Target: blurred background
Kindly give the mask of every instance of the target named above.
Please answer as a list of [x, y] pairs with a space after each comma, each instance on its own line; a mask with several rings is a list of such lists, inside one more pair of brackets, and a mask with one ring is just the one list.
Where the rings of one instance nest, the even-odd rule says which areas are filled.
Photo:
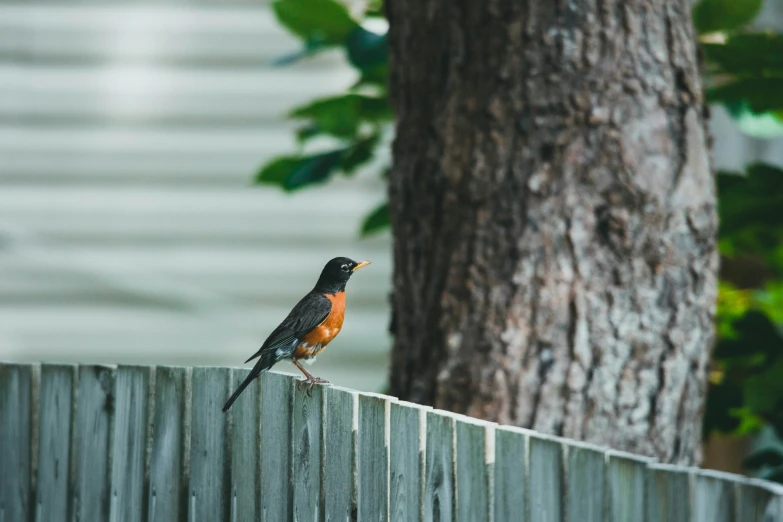
[[[241, 365], [315, 281], [325, 261], [339, 254], [374, 262], [351, 280], [344, 331], [312, 368], [315, 374], [345, 386], [379, 392], [386, 384], [391, 263], [388, 230], [360, 238], [361, 221], [386, 199], [381, 167], [389, 163], [388, 147], [377, 147], [375, 157], [350, 178], [341, 175], [315, 190], [290, 193], [253, 183], [260, 168], [274, 158], [297, 148], [296, 126], [287, 116], [289, 109], [318, 98], [342, 93], [361, 76], [338, 47], [280, 66], [280, 59], [300, 51], [303, 43], [280, 25], [267, 1], [67, 2], [0, 2], [0, 360], [23, 361], [205, 365]], [[726, 322], [724, 339], [754, 341], [740, 331], [728, 333], [735, 321], [762, 313], [762, 327], [749, 326], [751, 334], [769, 333], [760, 343], [780, 344], [780, 322], [764, 299], [783, 294], [779, 275], [733, 254], [731, 238], [721, 242], [725, 265], [735, 272], [724, 277], [719, 308]], [[713, 106], [714, 159], [718, 170], [741, 172], [754, 163], [783, 168], [783, 125], [734, 111], [728, 104]], [[739, 366], [719, 359], [707, 414], [708, 433], [758, 433], [753, 410], [744, 411], [745, 382], [723, 377]], [[707, 447], [707, 462], [722, 469], [740, 470], [742, 455], [734, 438], [725, 447], [720, 440]], [[783, 31], [783, 0], [766, 0], [752, 27]], [[348, 2], [352, 13], [361, 18], [366, 6], [361, 2]], [[384, 24], [376, 18], [366, 22], [382, 33]], [[276, 369], [295, 371], [287, 362]]]

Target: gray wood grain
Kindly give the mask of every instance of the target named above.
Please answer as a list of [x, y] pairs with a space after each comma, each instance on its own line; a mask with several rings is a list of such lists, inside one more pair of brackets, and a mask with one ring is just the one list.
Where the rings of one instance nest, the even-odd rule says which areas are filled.
[[192, 373], [191, 430], [189, 498], [189, 521], [194, 522], [217, 522], [229, 520], [230, 481], [229, 468], [229, 441], [228, 424], [221, 409], [226, 399], [231, 392], [231, 370], [227, 368], [207, 368], [195, 367]]
[[528, 510], [527, 493], [528, 489], [527, 470], [527, 435], [530, 431], [506, 426], [499, 426], [495, 432], [495, 447], [496, 457], [494, 467], [495, 476], [494, 483], [494, 514], [496, 522], [514, 522], [520, 520], [527, 520]]
[[529, 448], [529, 492], [531, 520], [538, 522], [561, 522], [563, 515], [563, 447], [557, 440], [541, 435], [535, 435], [531, 434], [528, 438]]
[[653, 460], [618, 451], [607, 451], [607, 467], [609, 494], [609, 515], [608, 520], [612, 522], [644, 521], [646, 509], [645, 500], [646, 495], [647, 467]]
[[447, 522], [456, 520], [456, 505], [454, 455], [455, 421], [453, 414], [440, 410], [434, 410], [427, 413], [426, 428], [425, 475], [423, 498], [423, 515], [422, 519], [426, 522]]
[[296, 391], [294, 398], [293, 423], [293, 499], [294, 522], [302, 522], [322, 520], [322, 476], [324, 403], [324, 386], [316, 385], [308, 395], [306, 388]]
[[71, 513], [71, 520], [80, 521], [98, 521], [107, 520], [109, 516], [110, 452], [111, 435], [110, 430], [114, 409], [114, 390], [115, 372], [114, 368], [103, 366], [80, 366], [78, 372], [77, 399], [73, 432], [73, 485]]
[[390, 518], [393, 522], [420, 521], [425, 442], [426, 414], [428, 408], [401, 401], [390, 404]]
[[270, 372], [261, 376], [261, 421], [260, 425], [261, 437], [261, 485], [260, 489], [262, 521], [267, 522], [288, 521], [292, 519], [292, 440], [292, 411], [296, 379], [289, 375]]
[[735, 494], [734, 479], [739, 478], [739, 476], [707, 470], [697, 470], [693, 479], [693, 522], [732, 522], [734, 518], [735, 506]]
[[190, 370], [183, 367], [160, 366], [156, 368], [155, 383], [155, 400], [153, 422], [153, 432], [150, 459], [150, 482], [148, 492], [149, 522], [164, 522], [184, 520], [187, 512], [188, 484], [186, 473], [189, 455], [190, 429], [190, 409], [191, 393]]
[[[259, 498], [260, 476], [260, 453], [261, 445], [260, 432], [261, 388], [256, 381], [243, 392], [229, 411], [232, 424], [231, 485], [231, 522], [256, 522], [260, 516]], [[249, 375], [250, 369], [233, 369], [233, 386], [237, 386]]]
[[359, 394], [358, 462], [357, 460], [358, 476], [357, 508], [358, 520], [372, 522], [385, 522], [389, 520], [389, 419], [391, 398], [377, 394]]
[[356, 520], [357, 482], [358, 416], [358, 393], [352, 390], [336, 387], [328, 387], [325, 391], [326, 397], [325, 408], [326, 426], [325, 430], [324, 477], [329, 478], [323, 482], [324, 512], [324, 520], [328, 522], [342, 522]]
[[148, 438], [148, 412], [151, 378], [151, 368], [139, 366], [119, 366], [116, 372], [115, 385], [113, 444], [112, 455], [110, 522], [141, 522], [147, 512], [145, 489], [145, 473], [146, 445]]
[[0, 471], [0, 521], [4, 522], [29, 520], [31, 515], [31, 484], [32, 392], [32, 365], [10, 364], [0, 363]]
[[495, 457], [494, 436], [494, 423], [483, 422], [469, 417], [459, 416], [456, 420], [456, 451], [457, 521], [492, 521], [494, 508], [492, 496], [494, 480], [494, 461]]
[[39, 414], [39, 438], [36, 498], [36, 520], [51, 522], [67, 521], [68, 515], [68, 491], [73, 390], [76, 367], [68, 365], [42, 365], [41, 370]]
[[648, 466], [647, 479], [647, 520], [657, 522], [674, 522], [687, 521], [691, 519], [691, 471], [685, 468], [670, 465], [653, 463]]
[[737, 498], [735, 522], [779, 522], [781, 514], [781, 496], [783, 496], [783, 489], [780, 485], [751, 479], [745, 479], [736, 481]]
[[604, 522], [607, 516], [605, 503], [606, 485], [606, 466], [605, 449], [585, 444], [569, 444], [565, 446], [567, 452], [566, 459], [566, 508], [569, 519], [584, 522]]

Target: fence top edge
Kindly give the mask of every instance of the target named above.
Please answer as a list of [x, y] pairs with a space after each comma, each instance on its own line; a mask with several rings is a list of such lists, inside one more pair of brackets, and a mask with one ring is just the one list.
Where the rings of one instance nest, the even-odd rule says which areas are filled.
[[742, 477], [746, 480], [743, 481], [748, 485], [759, 487], [768, 491], [773, 494], [777, 496], [783, 496], [783, 485], [770, 481], [757, 478], [748, 478]]
[[605, 453], [608, 459], [618, 459], [635, 461], [635, 462], [648, 465], [657, 462], [657, 459], [650, 457], [631, 453], [624, 451], [612, 449], [608, 449]]
[[655, 471], [664, 471], [680, 473], [688, 474], [692, 474], [698, 469], [692, 467], [655, 461], [648, 463], [648, 469]]
[[746, 482], [749, 477], [733, 473], [709, 469], [699, 468], [695, 468], [694, 476], [697, 478], [706, 478], [741, 483]]
[[404, 407], [419, 410], [429, 411], [434, 410], [432, 406], [418, 404], [413, 402], [398, 399], [391, 403], [393, 406]]

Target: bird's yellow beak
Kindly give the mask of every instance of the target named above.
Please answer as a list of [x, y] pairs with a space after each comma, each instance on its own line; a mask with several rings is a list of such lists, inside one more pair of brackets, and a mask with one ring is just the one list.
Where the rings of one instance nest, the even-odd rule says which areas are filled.
[[372, 263], [368, 261], [361, 261], [351, 270], [354, 272]]

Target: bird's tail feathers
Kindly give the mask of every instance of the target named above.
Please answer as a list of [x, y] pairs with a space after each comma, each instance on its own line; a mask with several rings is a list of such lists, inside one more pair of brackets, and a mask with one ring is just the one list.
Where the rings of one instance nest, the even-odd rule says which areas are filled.
[[225, 412], [230, 408], [239, 396], [252, 381], [256, 379], [258, 376], [267, 371], [277, 362], [277, 360], [273, 353], [263, 353], [256, 364], [253, 368], [248, 376], [239, 386], [230, 397], [221, 410]]

